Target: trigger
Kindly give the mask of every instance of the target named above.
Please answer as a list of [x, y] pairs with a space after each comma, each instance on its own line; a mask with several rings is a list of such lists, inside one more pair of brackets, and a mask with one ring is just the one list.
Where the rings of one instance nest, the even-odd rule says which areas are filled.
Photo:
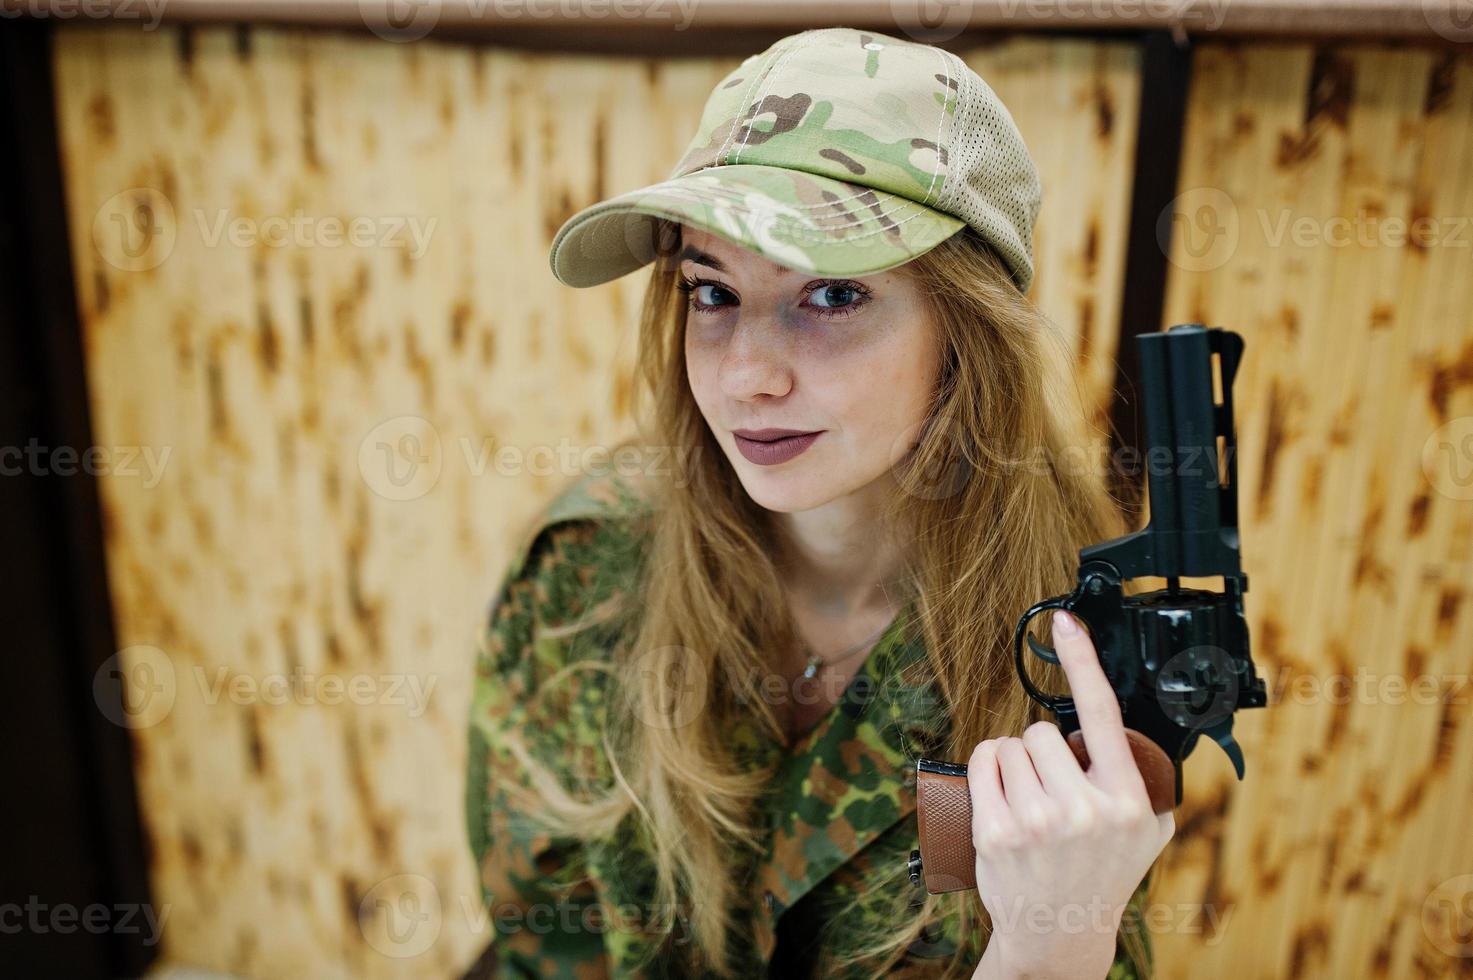
[[1231, 717], [1222, 723], [1207, 730], [1213, 736], [1214, 740], [1219, 744], [1234, 766], [1238, 780], [1244, 779], [1245, 765], [1243, 754], [1231, 731]]
[[1025, 638], [1028, 645], [1034, 654], [1041, 659], [1052, 664], [1060, 664], [1060, 661], [1054, 649], [1035, 640], [1032, 635], [1027, 635]]

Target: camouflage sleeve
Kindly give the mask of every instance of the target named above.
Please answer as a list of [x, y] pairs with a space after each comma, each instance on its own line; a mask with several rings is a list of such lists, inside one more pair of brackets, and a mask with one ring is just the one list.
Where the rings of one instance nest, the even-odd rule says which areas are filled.
[[604, 950], [600, 931], [584, 927], [598, 898], [584, 872], [582, 848], [575, 839], [553, 836], [537, 824], [525, 806], [515, 806], [507, 792], [510, 785], [532, 786], [526, 769], [507, 748], [507, 734], [518, 734], [536, 760], [561, 770], [570, 735], [557, 698], [533, 701], [542, 683], [563, 664], [563, 644], [543, 638], [541, 627], [571, 603], [569, 597], [578, 586], [577, 556], [593, 530], [590, 521], [572, 521], [541, 528], [513, 562], [489, 610], [477, 653], [468, 741], [466, 812], [468, 837], [488, 919], [487, 939], [495, 948], [499, 977], [603, 976]]

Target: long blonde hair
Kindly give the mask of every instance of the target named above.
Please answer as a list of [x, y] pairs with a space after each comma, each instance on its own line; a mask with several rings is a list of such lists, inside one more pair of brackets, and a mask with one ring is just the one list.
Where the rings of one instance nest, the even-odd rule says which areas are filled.
[[[758, 853], [765, 830], [757, 805], [775, 773], [738, 765], [725, 735], [740, 712], [779, 742], [785, 741], [780, 720], [755, 680], [771, 670], [770, 651], [792, 651], [798, 637], [775, 562], [771, 516], [747, 496], [692, 398], [684, 367], [685, 304], [676, 284], [675, 248], [657, 258], [643, 302], [640, 333], [639, 433], [625, 445], [675, 447], [689, 463], [673, 477], [642, 479], [641, 493], [648, 502], [640, 580], [629, 592], [638, 610], [602, 608], [569, 631], [620, 618], [630, 626], [605, 663], [570, 666], [606, 670], [624, 696], [607, 698], [604, 744], [617, 783], [607, 795], [576, 795], [518, 746], [513, 751], [533, 771], [537, 796], [524, 801], [554, 832], [591, 839], [607, 839], [624, 820], [633, 820], [653, 859], [656, 907], [685, 909], [691, 941], [678, 955], [693, 957], [687, 968], [729, 977], [732, 909], [747, 901], [732, 870], [733, 855]], [[1058, 328], [1016, 291], [1000, 258], [969, 227], [900, 268], [918, 285], [937, 333], [942, 360], [932, 406], [914, 447], [892, 470], [899, 488], [886, 505], [882, 521], [906, 542], [919, 630], [951, 720], [945, 758], [963, 762], [983, 738], [1021, 734], [1030, 722], [1050, 717], [1019, 686], [1012, 666], [1012, 632], [1021, 613], [1038, 600], [1073, 589], [1079, 548], [1128, 530], [1098, 468], [1072, 465], [1069, 451], [1093, 445]], [[882, 975], [939, 915], [959, 915], [964, 940], [942, 975], [968, 977], [992, 926], [975, 890], [917, 898], [902, 866], [882, 869], [870, 888], [893, 898], [893, 927], [864, 948], [826, 954], [825, 971], [858, 964]], [[1060, 668], [1041, 665], [1029, 673], [1046, 690], [1068, 690]], [[651, 946], [672, 957], [673, 916]], [[1121, 932], [1144, 976], [1139, 934]], [[704, 709], [692, 720], [688, 716], [691, 683]], [[681, 672], [685, 694], [673, 695], [668, 677]]]

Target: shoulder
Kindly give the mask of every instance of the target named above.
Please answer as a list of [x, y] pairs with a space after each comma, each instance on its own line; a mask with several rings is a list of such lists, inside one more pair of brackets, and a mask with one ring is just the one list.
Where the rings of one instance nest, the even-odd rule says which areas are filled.
[[[617, 614], [633, 605], [626, 601], [638, 587], [650, 508], [649, 500], [627, 482], [616, 477], [597, 475], [580, 478], [548, 502], [522, 530], [488, 610], [479, 673], [484, 680], [494, 678], [532, 689], [550, 673], [593, 650], [606, 649], [620, 627]], [[586, 634], [572, 635], [572, 625], [593, 622]]]
[[531, 640], [526, 631], [549, 632], [578, 620], [611, 616], [620, 600], [638, 588], [653, 508], [648, 489], [626, 479], [610, 475], [586, 475], [561, 490], [521, 530], [494, 601], [492, 625], [501, 623]]
[[629, 601], [637, 590], [644, 547], [643, 526], [650, 510], [628, 486], [611, 477], [593, 476], [580, 479], [553, 498], [524, 529], [483, 621], [473, 679], [472, 721], [480, 736], [494, 747], [509, 730], [523, 733], [534, 755], [562, 770], [569, 769], [568, 753], [575, 746], [596, 745], [603, 673], [598, 668], [623, 634], [638, 603]]
[[654, 506], [649, 485], [612, 475], [586, 475], [563, 489], [542, 508], [522, 531], [507, 569], [505, 579], [511, 580], [536, 570], [539, 562], [570, 560], [569, 549], [596, 544], [611, 547], [643, 530]]

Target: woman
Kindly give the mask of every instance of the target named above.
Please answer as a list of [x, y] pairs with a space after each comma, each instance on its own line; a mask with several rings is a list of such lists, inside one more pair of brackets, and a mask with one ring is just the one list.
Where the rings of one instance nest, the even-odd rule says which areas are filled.
[[[568, 219], [553, 242], [552, 270], [567, 285], [592, 286], [655, 261], [641, 316], [642, 435], [611, 455], [638, 453], [637, 475], [591, 476], [553, 503], [527, 537], [494, 604], [477, 668], [468, 787], [468, 826], [505, 976], [1147, 976], [1150, 956], [1138, 911], [1148, 870], [1174, 830], [1171, 814], [1152, 814], [1139, 773], [1099, 758], [1086, 774], [1012, 676], [1010, 640], [1018, 615], [1039, 598], [1071, 588], [1079, 547], [1125, 532], [1099, 474], [1068, 465], [1087, 435], [1055, 328], [1023, 298], [1032, 279], [1031, 237], [1042, 188], [1011, 116], [987, 85], [952, 54], [885, 35], [838, 27], [792, 35], [744, 62], [714, 89], [693, 141], [668, 181], [597, 204]], [[969, 761], [979, 890], [931, 896], [909, 883], [904, 860], [916, 843], [914, 764], [918, 756]], [[1124, 745], [1119, 719], [1087, 635], [1056, 637], [1066, 671], [1034, 672], [1041, 687], [1092, 686], [1100, 714], [1085, 725], [1091, 748]]]

